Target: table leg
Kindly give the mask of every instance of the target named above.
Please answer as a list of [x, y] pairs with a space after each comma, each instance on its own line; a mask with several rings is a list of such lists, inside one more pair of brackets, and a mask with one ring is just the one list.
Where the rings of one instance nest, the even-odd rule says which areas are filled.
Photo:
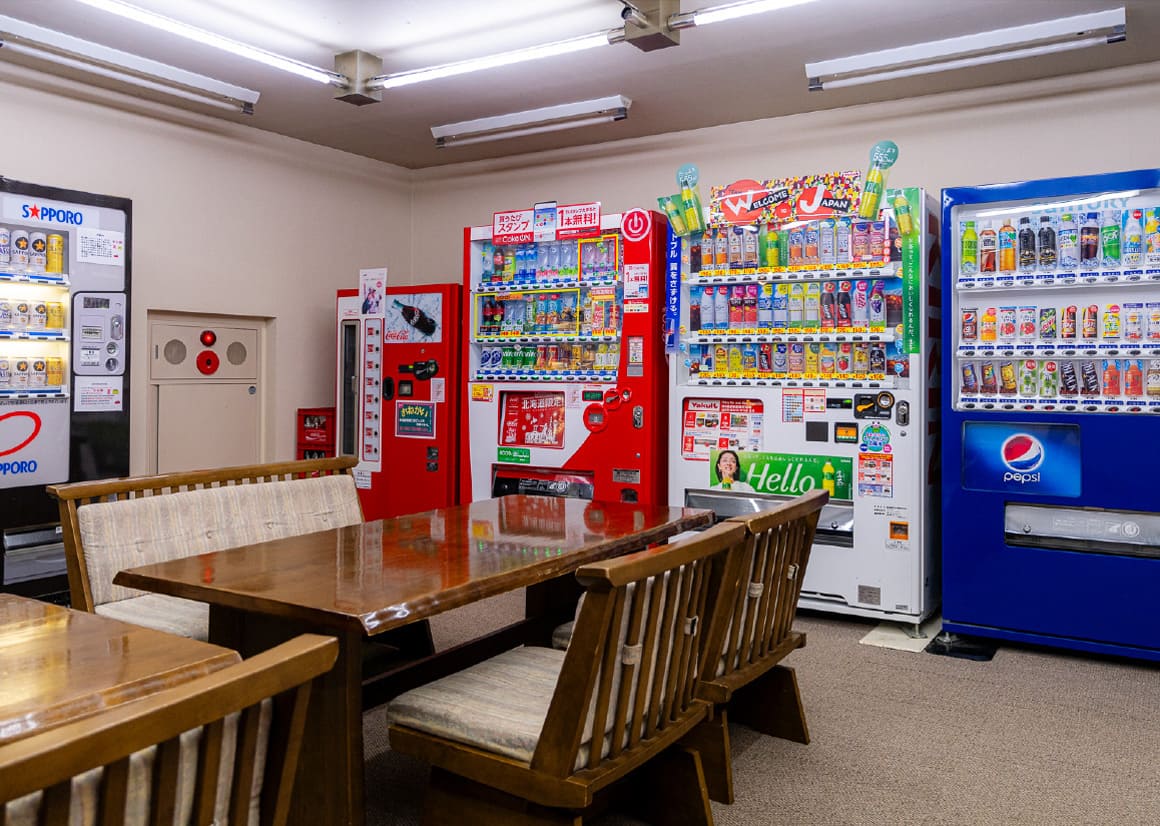
[[364, 771], [361, 694], [362, 690], [361, 633], [314, 628], [300, 622], [211, 605], [210, 639], [248, 657], [302, 633], [320, 633], [338, 637], [341, 648], [334, 668], [316, 680], [313, 688], [295, 784], [289, 823], [302, 826], [362, 826], [364, 819]]

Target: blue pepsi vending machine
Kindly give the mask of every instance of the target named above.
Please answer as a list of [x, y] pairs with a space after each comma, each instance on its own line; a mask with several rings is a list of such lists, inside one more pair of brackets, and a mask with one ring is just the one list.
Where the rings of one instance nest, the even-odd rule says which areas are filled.
[[944, 286], [953, 318], [943, 355], [943, 597], [945, 631], [1160, 661], [1160, 624], [1153, 604], [1160, 589], [1160, 493], [1154, 472], [1160, 459], [1160, 169], [943, 190]]

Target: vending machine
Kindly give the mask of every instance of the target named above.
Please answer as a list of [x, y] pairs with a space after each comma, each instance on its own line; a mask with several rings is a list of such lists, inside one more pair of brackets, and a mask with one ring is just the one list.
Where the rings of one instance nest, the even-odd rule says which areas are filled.
[[492, 225], [465, 229], [464, 278], [470, 339], [465, 343], [466, 397], [464, 402], [462, 502], [511, 493], [523, 493], [648, 503], [667, 502], [665, 466], [667, 381], [662, 340], [665, 219], [658, 213], [635, 208], [622, 214], [603, 214], [599, 203], [547, 205], [495, 214]]
[[860, 217], [860, 173], [848, 172], [775, 180], [745, 180], [713, 189], [707, 231], [686, 238], [681, 263], [679, 332], [672, 361], [670, 503], [712, 508], [722, 517], [758, 512], [812, 489], [826, 489], [831, 497], [820, 518], [799, 604], [804, 607], [917, 625], [938, 607], [938, 573], [935, 552], [937, 365], [939, 294], [937, 282], [938, 217], [933, 200], [918, 188], [887, 190], [882, 209], [872, 208], [873, 219]]
[[67, 581], [57, 504], [44, 491], [48, 484], [127, 475], [129, 468], [129, 309], [131, 204], [130, 200], [0, 179], [0, 526], [4, 543], [0, 551], [0, 590], [60, 601], [67, 600]]
[[943, 190], [944, 241], [954, 252], [945, 260], [943, 280], [954, 318], [943, 361], [948, 380], [944, 390], [944, 628], [960, 633], [1160, 660], [1160, 628], [1151, 605], [1160, 582], [1160, 500], [1153, 476], [1160, 445], [1160, 170], [1139, 171]]
[[387, 287], [385, 270], [364, 271], [360, 289], [339, 290], [337, 305], [337, 331], [336, 446], [338, 455], [358, 456], [355, 475], [365, 518], [369, 521], [449, 506], [457, 502], [460, 357], [461, 306], [459, 284]]

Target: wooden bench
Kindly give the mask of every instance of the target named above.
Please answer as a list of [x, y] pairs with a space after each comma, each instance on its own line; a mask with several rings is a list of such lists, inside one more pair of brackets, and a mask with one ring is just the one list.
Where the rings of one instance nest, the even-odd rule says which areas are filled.
[[433, 764], [423, 823], [505, 824], [579, 823], [603, 791], [631, 773], [644, 786], [633, 795], [648, 806], [651, 819], [682, 824], [713, 823], [698, 753], [679, 744], [712, 710], [694, 696], [711, 599], [724, 582], [737, 582], [745, 526], [724, 523], [682, 543], [667, 545], [581, 568], [576, 575], [586, 590], [568, 649], [521, 647], [396, 697], [387, 709], [391, 750], [414, 755]]
[[0, 813], [8, 826], [114, 826], [118, 824], [164, 824], [181, 823], [221, 823], [280, 826], [286, 822], [313, 679], [332, 668], [339, 650], [336, 639], [305, 634], [243, 662], [189, 682], [0, 747]]
[[113, 585], [113, 577], [121, 569], [354, 524], [364, 521], [351, 469], [358, 462], [350, 456], [52, 485], [46, 489], [59, 503], [72, 607], [165, 631], [204, 640], [208, 635], [208, 605], [144, 592]]
[[701, 753], [711, 800], [728, 803], [734, 801], [728, 729], [729, 718], [769, 735], [808, 744], [809, 733], [794, 669], [779, 664], [784, 657], [806, 644], [806, 634], [791, 629], [820, 512], [829, 498], [827, 492], [815, 490], [756, 515], [734, 517], [720, 524], [744, 525], [746, 536], [736, 585], [724, 584], [722, 595], [732, 595], [718, 600], [709, 628], [695, 696], [713, 706], [713, 714], [685, 741]]

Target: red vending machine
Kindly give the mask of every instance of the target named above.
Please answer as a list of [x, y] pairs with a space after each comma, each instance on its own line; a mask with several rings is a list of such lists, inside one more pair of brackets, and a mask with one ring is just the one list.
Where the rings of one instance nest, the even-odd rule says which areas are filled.
[[459, 415], [461, 302], [458, 284], [385, 287], [385, 270], [379, 280], [364, 273], [360, 290], [339, 290], [337, 304], [338, 385], [336, 389], [337, 454], [356, 456], [360, 459], [355, 474], [366, 520], [382, 519], [455, 504], [458, 486], [457, 457]]
[[663, 348], [665, 217], [639, 208], [621, 214], [601, 215], [600, 204], [546, 205], [495, 214], [492, 225], [465, 229], [464, 281], [470, 337], [463, 348], [468, 387], [463, 404], [461, 501], [466, 502], [513, 492], [647, 503], [666, 503], [667, 372]]

